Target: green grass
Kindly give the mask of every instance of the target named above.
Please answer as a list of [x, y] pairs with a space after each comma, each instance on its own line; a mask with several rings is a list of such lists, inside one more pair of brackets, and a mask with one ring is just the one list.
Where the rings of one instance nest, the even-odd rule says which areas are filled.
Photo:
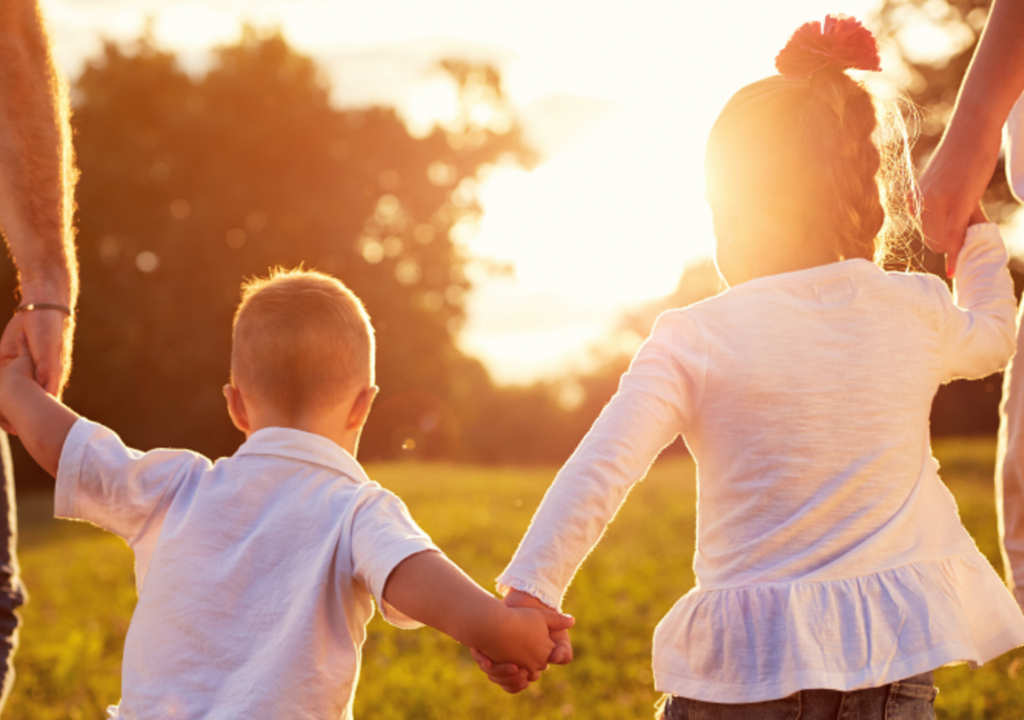
[[[573, 637], [576, 659], [568, 668], [554, 668], [522, 695], [508, 696], [487, 682], [463, 648], [434, 630], [401, 631], [375, 617], [370, 627], [356, 705], [359, 720], [416, 718], [549, 719], [572, 717], [601, 718], [651, 718], [656, 699], [650, 669], [650, 645], [655, 624], [692, 584], [695, 496], [693, 464], [685, 460], [661, 461], [634, 491], [604, 540], [585, 564], [568, 595], [566, 609], [578, 618]], [[119, 699], [121, 649], [135, 596], [131, 553], [120, 540], [88, 526], [50, 520], [50, 498], [30, 497], [20, 499], [22, 570], [32, 596], [24, 611], [16, 684], [4, 718], [103, 718], [103, 708]], [[394, 464], [369, 468], [371, 476], [402, 495], [417, 520], [455, 561], [487, 588], [509, 558], [553, 475], [553, 470], [497, 469], [436, 465]], [[974, 672], [963, 666], [938, 671], [937, 716], [944, 720], [1018, 720], [1024, 707], [1024, 650], [1017, 650]], [[945, 478], [958, 499], [963, 519], [994, 566], [1001, 572], [995, 525], [992, 480], [994, 444], [991, 440], [957, 440], [939, 444], [936, 449]]]

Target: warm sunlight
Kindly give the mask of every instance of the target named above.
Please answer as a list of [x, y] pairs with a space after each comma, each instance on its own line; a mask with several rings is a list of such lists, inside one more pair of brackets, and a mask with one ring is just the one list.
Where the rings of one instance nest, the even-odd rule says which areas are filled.
[[1012, 0], [0, 0], [0, 316], [8, 318], [0, 340], [0, 714], [7, 720], [169, 718], [520, 719], [844, 717], [1020, 720], [1024, 683], [1024, 332], [1019, 328], [1024, 230], [1024, 1]]
[[[772, 72], [773, 57], [796, 25], [837, 10], [835, 3], [813, 0], [768, 5], [750, 0], [697, 6], [649, 0], [627, 6], [608, 1], [580, 16], [575, 5], [536, 0], [507, 5], [439, 0], [428, 3], [242, 2], [47, 0], [60, 58], [71, 74], [102, 37], [129, 40], [149, 24], [158, 43], [182, 53], [185, 63], [202, 63], [204, 48], [238, 37], [240, 23], [280, 24], [290, 42], [328, 67], [336, 101], [347, 107], [383, 102], [397, 104], [415, 135], [453, 118], [457, 100], [451, 81], [436, 71], [437, 59], [449, 56], [496, 62], [531, 143], [540, 151], [541, 164], [530, 172], [508, 167], [496, 167], [480, 190], [484, 214], [478, 228], [461, 234], [472, 254], [512, 265], [512, 275], [478, 274], [461, 343], [466, 350], [481, 357], [498, 380], [522, 382], [586, 365], [589, 347], [601, 344], [627, 308], [673, 291], [686, 260], [712, 254], [713, 240], [709, 214], [703, 200], [703, 141], [720, 106], [739, 86]], [[837, 9], [862, 17], [876, 4], [871, 0], [850, 0]], [[950, 39], [921, 32], [915, 40], [925, 49]]]

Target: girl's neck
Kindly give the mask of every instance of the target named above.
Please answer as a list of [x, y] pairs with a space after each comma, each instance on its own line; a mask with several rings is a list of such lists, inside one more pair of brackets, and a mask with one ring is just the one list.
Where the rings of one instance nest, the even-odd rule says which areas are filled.
[[729, 238], [719, 244], [719, 268], [730, 286], [758, 278], [807, 269], [836, 262], [842, 259], [828, 244], [808, 241], [803, 235], [788, 231], [773, 232], [762, 229], [758, 232]]
[[752, 269], [752, 278], [797, 271], [829, 264], [842, 260], [831, 248], [819, 245], [802, 246], [799, 251], [774, 253], [762, 258], [758, 266]]

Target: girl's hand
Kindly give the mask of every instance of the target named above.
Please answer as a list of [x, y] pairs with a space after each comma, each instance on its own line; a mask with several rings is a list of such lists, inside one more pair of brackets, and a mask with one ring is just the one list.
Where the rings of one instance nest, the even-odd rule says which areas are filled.
[[[551, 640], [556, 644], [547, 661], [551, 664], [568, 664], [573, 658], [573, 654], [568, 629], [551, 632]], [[527, 607], [545, 610], [554, 610], [528, 593], [513, 589], [504, 598], [505, 604], [510, 607]], [[531, 682], [539, 678], [539, 673], [536, 677], [532, 677]]]
[[[471, 648], [472, 656], [482, 671], [487, 675], [489, 680], [511, 694], [519, 693], [541, 677], [539, 671], [532, 672], [513, 663], [495, 663], [486, 655], [477, 649]], [[551, 630], [549, 637], [554, 643], [554, 647], [546, 661], [551, 664], [568, 664], [574, 657], [567, 629]], [[552, 610], [539, 600], [528, 594], [517, 590], [511, 590], [503, 600], [508, 607], [525, 607]]]
[[473, 658], [477, 663], [479, 668], [485, 673], [490, 681], [496, 684], [508, 693], [515, 694], [527, 688], [530, 683], [530, 674], [528, 670], [519, 668], [515, 663], [500, 663], [496, 664], [486, 655], [474, 647], [469, 650]]

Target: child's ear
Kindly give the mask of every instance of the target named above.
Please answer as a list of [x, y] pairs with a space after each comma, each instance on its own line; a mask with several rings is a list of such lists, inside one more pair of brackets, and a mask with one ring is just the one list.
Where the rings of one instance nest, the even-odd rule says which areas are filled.
[[235, 427], [248, 436], [251, 427], [244, 401], [241, 393], [236, 387], [231, 384], [226, 384], [223, 389], [227, 404], [228, 413]]
[[376, 385], [372, 385], [363, 389], [357, 396], [354, 401], [346, 424], [346, 429], [351, 430], [360, 428], [365, 424], [373, 402], [379, 391], [379, 389]]

